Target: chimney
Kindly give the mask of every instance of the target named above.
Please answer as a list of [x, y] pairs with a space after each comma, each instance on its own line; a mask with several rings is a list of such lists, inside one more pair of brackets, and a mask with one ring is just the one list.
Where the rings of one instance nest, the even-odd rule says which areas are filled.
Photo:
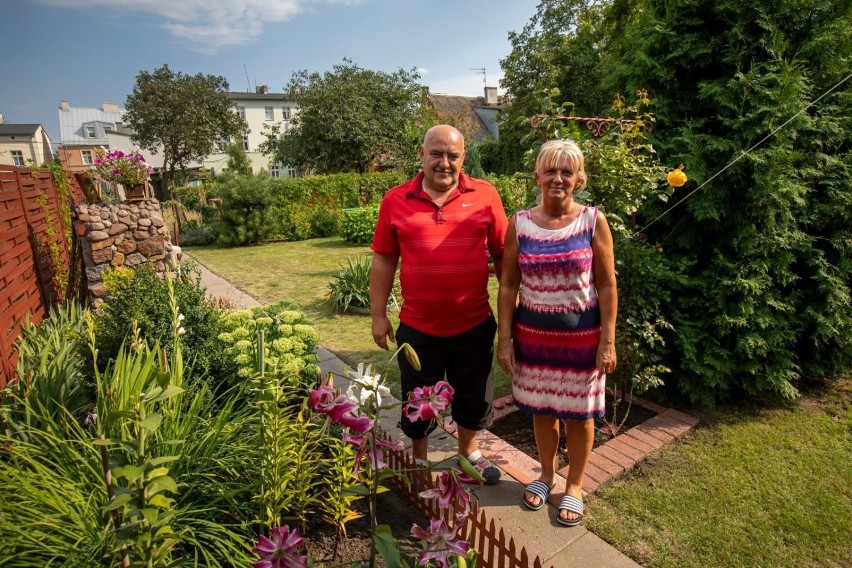
[[491, 106], [497, 105], [499, 104], [497, 91], [497, 87], [487, 87], [487, 85], [484, 89], [485, 101], [486, 105]]
[[116, 103], [108, 102], [102, 102], [102, 111], [105, 113], [119, 113], [119, 108]]
[[267, 85], [259, 85], [261, 86], [256, 86], [256, 93], [259, 94], [268, 94], [269, 89]]
[[70, 106], [68, 101], [66, 100], [61, 100], [59, 106], [60, 110], [64, 111], [68, 111], [70, 110]]

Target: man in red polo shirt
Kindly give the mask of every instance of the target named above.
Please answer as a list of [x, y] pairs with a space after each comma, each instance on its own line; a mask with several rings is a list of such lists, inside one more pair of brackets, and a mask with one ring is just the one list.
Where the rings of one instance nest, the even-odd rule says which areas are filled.
[[[413, 180], [389, 190], [382, 201], [372, 245], [373, 254], [370, 292], [373, 338], [381, 348], [388, 349], [388, 340], [409, 343], [418, 354], [422, 368], [417, 372], [403, 356], [399, 358], [403, 400], [415, 388], [447, 380], [453, 388], [452, 417], [458, 427], [459, 454], [465, 456], [483, 472], [487, 484], [497, 483], [501, 472], [480, 454], [475, 434], [490, 423], [492, 416], [493, 383], [492, 366], [496, 323], [489, 304], [487, 287], [489, 276], [486, 247], [494, 261], [495, 271], [499, 279], [507, 221], [500, 197], [493, 185], [461, 173], [464, 160], [464, 138], [458, 130], [448, 125], [438, 125], [428, 130], [419, 151], [423, 169]], [[420, 464], [427, 461], [428, 436], [436, 424], [403, 420], [399, 423], [404, 433], [412, 439], [414, 457]], [[385, 311], [399, 260], [402, 301], [399, 326], [395, 334]]]

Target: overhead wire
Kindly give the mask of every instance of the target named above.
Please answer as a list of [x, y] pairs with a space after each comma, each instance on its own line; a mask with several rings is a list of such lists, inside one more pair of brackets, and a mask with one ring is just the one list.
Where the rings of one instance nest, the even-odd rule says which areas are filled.
[[838, 88], [852, 77], [852, 72], [836, 84], [801, 109], [795, 114], [747, 150], [743, 152], [719, 171], [701, 184], [676, 203], [670, 207], [646, 225], [632, 234], [635, 238], [680, 205], [714, 179], [723, 173], [741, 159], [760, 146], [783, 128], [808, 109], [817, 103], [826, 96]]

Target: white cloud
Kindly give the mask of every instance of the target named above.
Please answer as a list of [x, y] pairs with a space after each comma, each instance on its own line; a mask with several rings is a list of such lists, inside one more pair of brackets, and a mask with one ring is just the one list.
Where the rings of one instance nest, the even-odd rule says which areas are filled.
[[97, 8], [131, 14], [135, 12], [155, 15], [166, 20], [161, 26], [177, 40], [191, 50], [207, 54], [214, 54], [226, 47], [249, 43], [259, 37], [265, 23], [276, 23], [286, 21], [309, 9], [310, 5], [320, 1], [342, 4], [358, 4], [361, 0], [37, 0], [42, 3], [65, 8]]

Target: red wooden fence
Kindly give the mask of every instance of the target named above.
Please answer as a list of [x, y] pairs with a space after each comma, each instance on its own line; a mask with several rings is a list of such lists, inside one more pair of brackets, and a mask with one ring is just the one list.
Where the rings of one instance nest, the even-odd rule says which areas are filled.
[[[523, 547], [519, 547], [512, 537], [507, 536], [504, 530], [488, 517], [485, 510], [480, 508], [478, 502], [474, 502], [471, 511], [461, 522], [461, 526], [457, 526], [458, 534], [466, 539], [479, 554], [478, 567], [483, 568], [544, 568], [538, 555], [532, 555]], [[443, 517], [451, 527], [457, 524], [449, 509], [441, 510], [436, 499], [423, 499], [418, 494], [433, 487], [432, 477], [425, 469], [416, 467], [410, 455], [400, 452], [388, 450], [385, 455], [388, 466], [394, 470], [406, 472], [409, 479], [409, 484], [393, 477], [395, 488], [422, 512], [427, 518], [434, 519]]]
[[[26, 318], [38, 323], [47, 313], [51, 305], [64, 299], [70, 287], [59, 285], [65, 283], [72, 272], [72, 255], [65, 237], [66, 229], [71, 220], [62, 218], [61, 196], [56, 186], [51, 170], [0, 165], [0, 390], [13, 378], [18, 356], [13, 347]], [[78, 204], [83, 198], [79, 186], [73, 176], [68, 176], [73, 202]]]

